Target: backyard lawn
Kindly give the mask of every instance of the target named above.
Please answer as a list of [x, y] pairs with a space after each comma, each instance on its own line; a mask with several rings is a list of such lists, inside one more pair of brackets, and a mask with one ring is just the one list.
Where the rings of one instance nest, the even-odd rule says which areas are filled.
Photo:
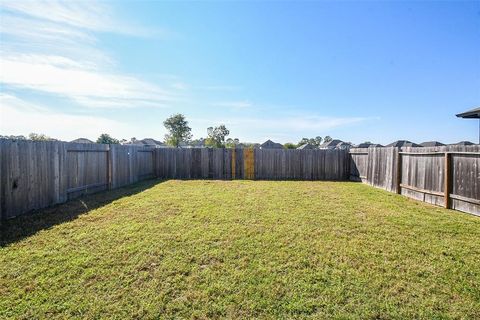
[[342, 182], [252, 181], [171, 181], [148, 181], [127, 188], [85, 197], [32, 215], [8, 221], [1, 231], [0, 264], [0, 319], [71, 318], [143, 318], [147, 319], [208, 318], [299, 318], [385, 319], [430, 318], [480, 318], [480, 217], [435, 207], [358, 183]]

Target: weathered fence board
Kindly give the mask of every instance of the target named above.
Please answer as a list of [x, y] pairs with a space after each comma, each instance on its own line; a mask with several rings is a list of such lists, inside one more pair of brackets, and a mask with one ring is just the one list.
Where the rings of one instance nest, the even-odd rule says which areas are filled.
[[[185, 149], [181, 148], [160, 148], [155, 150], [155, 154], [157, 169], [157, 177], [164, 179], [232, 179], [232, 149], [189, 148]], [[240, 177], [239, 172], [241, 172], [242, 167], [238, 164], [237, 160], [240, 154], [237, 149], [236, 156], [236, 177]]]
[[341, 150], [294, 150], [272, 149], [254, 149], [254, 172], [252, 177], [256, 179], [267, 180], [346, 180], [348, 173], [348, 156], [347, 151]]
[[359, 149], [343, 150], [223, 149], [188, 149], [172, 148], [150, 149], [132, 146], [0, 140], [0, 221], [33, 210], [64, 202], [85, 194], [125, 186], [141, 180], [156, 177], [164, 179], [207, 179], [324, 180], [359, 180], [374, 186], [405, 195], [426, 202], [480, 215], [480, 146], [433, 147], [429, 148], [379, 148]]
[[[384, 148], [350, 149], [351, 163], [350, 179], [363, 182], [389, 191], [398, 193], [421, 201], [470, 213], [480, 215], [480, 146], [454, 146], [419, 148]], [[400, 175], [400, 179], [396, 176]]]
[[21, 212], [25, 212], [35, 208], [45, 207], [66, 200], [65, 187], [65, 180], [66, 176], [64, 170], [59, 170], [59, 166], [63, 163], [65, 150], [63, 143], [45, 142], [31, 143], [24, 141], [20, 141], [0, 140], [1, 173], [0, 177], [1, 193], [1, 217], [6, 219], [14, 216]]
[[127, 185], [145, 179], [155, 177], [154, 150], [141, 147], [95, 144], [83, 144], [59, 142], [43, 142], [0, 140], [0, 220], [10, 218], [33, 210], [42, 208], [76, 198], [82, 195]]
[[155, 156], [155, 149], [146, 149], [142, 147], [132, 146], [110, 145], [111, 169], [111, 178], [112, 188], [116, 188], [137, 182], [143, 180], [156, 177]]
[[156, 156], [158, 177], [165, 179], [201, 179], [253, 179], [276, 180], [294, 179], [301, 180], [346, 180], [348, 175], [348, 152], [343, 150], [321, 150], [245, 149], [197, 149], [165, 148], [156, 150]]
[[94, 193], [108, 189], [108, 156], [109, 146], [101, 144], [86, 144], [68, 143], [66, 149], [66, 158], [65, 169], [67, 177], [67, 189], [66, 191], [68, 199], [73, 199], [85, 194]]

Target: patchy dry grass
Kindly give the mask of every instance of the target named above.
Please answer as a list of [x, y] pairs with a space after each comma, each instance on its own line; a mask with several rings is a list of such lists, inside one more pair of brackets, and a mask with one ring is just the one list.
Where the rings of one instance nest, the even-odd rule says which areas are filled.
[[323, 182], [205, 181], [144, 182], [130, 188], [87, 197], [53, 208], [34, 216], [13, 220], [3, 230], [0, 252], [0, 318], [30, 319], [35, 318], [299, 318], [391, 319], [420, 318], [480, 318], [480, 219], [466, 214], [437, 208], [360, 184]]

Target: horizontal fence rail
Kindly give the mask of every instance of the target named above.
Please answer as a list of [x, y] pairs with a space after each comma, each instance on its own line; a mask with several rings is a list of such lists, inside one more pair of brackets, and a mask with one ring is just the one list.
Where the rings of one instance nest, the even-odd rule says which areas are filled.
[[480, 215], [480, 146], [455, 146], [416, 148], [383, 148], [351, 149], [350, 180], [359, 181], [424, 202], [474, 214]]
[[162, 148], [154, 149], [134, 146], [0, 140], [0, 221], [6, 219], [92, 193], [117, 188], [150, 178], [173, 179], [227, 179], [290, 180], [316, 180], [361, 181], [370, 185], [426, 202], [480, 215], [480, 146], [466, 146], [419, 148], [378, 148], [339, 150], [304, 150], [260, 149]]
[[256, 149], [254, 152], [254, 166], [255, 170], [254, 179], [277, 180], [344, 180], [348, 179], [349, 171], [348, 151], [344, 150], [293, 150], [271, 149]]
[[155, 150], [141, 147], [114, 145], [69, 143], [61, 142], [43, 142], [0, 140], [0, 221], [37, 209], [43, 208], [88, 194], [123, 186], [145, 179], [155, 177]]
[[347, 180], [349, 171], [348, 150], [296, 150], [274, 149], [219, 149], [193, 148], [189, 149], [167, 148], [157, 149], [157, 177], [165, 179], [246, 179], [271, 180]]

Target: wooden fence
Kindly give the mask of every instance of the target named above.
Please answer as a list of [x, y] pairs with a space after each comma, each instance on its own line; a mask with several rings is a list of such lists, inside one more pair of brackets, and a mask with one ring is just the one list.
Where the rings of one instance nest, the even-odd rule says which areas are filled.
[[42, 208], [76, 198], [82, 195], [123, 186], [155, 176], [155, 151], [139, 147], [96, 144], [82, 144], [58, 142], [41, 142], [0, 140], [0, 218], [5, 219], [36, 209]]
[[480, 146], [458, 146], [415, 148], [383, 148], [351, 149], [350, 179], [367, 183], [373, 186], [397, 193], [422, 201], [452, 209], [480, 215]]
[[306, 150], [256, 149], [254, 157], [255, 179], [276, 180], [287, 180], [291, 179], [298, 180], [347, 180], [349, 173], [348, 151], [344, 150]]
[[380, 148], [336, 150], [202, 149], [176, 149], [172, 148], [150, 149], [132, 146], [0, 140], [0, 221], [31, 211], [67, 201], [85, 194], [122, 187], [148, 178], [175, 179], [248, 179], [271, 180], [357, 180], [392, 192], [396, 192], [419, 200], [480, 215], [480, 146], [428, 148]]
[[342, 150], [295, 150], [273, 149], [199, 149], [195, 148], [189, 149], [162, 148], [156, 150], [157, 168], [157, 177], [164, 179], [245, 179], [272, 180], [347, 180], [349, 171], [348, 151]]

